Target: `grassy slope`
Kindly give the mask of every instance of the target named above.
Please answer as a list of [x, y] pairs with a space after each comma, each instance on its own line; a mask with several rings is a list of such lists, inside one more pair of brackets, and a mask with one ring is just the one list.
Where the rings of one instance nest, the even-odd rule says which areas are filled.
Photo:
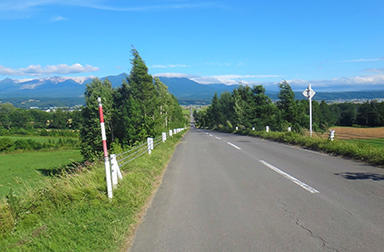
[[10, 188], [14, 189], [15, 191], [19, 191], [26, 187], [24, 185], [34, 185], [45, 177], [42, 172], [44, 170], [55, 169], [64, 166], [72, 161], [79, 161], [82, 159], [79, 150], [57, 150], [59, 151], [39, 152], [28, 152], [4, 154], [0, 154], [0, 199], [4, 197], [8, 193]]
[[50, 180], [42, 187], [21, 198], [11, 198], [8, 202], [0, 204], [0, 250], [21, 251], [27, 250], [42, 251], [117, 251], [124, 246], [127, 236], [133, 232], [133, 226], [136, 222], [137, 215], [141, 212], [149, 197], [153, 192], [156, 182], [164, 169], [182, 135], [178, 134], [157, 147], [150, 156], [146, 155], [128, 164], [123, 171], [124, 178], [114, 193], [114, 197], [111, 202], [107, 199], [105, 190], [104, 169], [102, 164], [97, 165], [90, 170], [84, 171], [78, 174]]

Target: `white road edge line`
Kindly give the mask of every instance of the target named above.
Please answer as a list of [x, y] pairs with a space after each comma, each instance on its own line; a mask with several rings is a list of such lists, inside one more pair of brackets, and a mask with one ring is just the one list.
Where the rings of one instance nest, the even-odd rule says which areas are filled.
[[226, 143], [228, 144], [235, 148], [239, 150], [241, 150], [241, 148], [229, 142]]
[[216, 136], [215, 137], [216, 139], [221, 140], [221, 138]]
[[308, 185], [304, 183], [292, 176], [274, 166], [262, 160], [259, 160], [260, 162], [269, 168], [283, 176], [288, 179], [300, 186], [304, 189], [310, 192], [311, 193], [319, 193], [319, 191]]

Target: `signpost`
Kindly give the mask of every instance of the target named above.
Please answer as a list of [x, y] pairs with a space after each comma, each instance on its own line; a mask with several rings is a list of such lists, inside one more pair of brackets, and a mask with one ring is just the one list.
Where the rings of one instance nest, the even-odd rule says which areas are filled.
[[310, 82], [306, 90], [303, 91], [303, 95], [307, 98], [308, 98], [309, 102], [309, 107], [310, 123], [310, 137], [312, 137], [312, 98], [316, 93], [311, 87], [311, 86]]

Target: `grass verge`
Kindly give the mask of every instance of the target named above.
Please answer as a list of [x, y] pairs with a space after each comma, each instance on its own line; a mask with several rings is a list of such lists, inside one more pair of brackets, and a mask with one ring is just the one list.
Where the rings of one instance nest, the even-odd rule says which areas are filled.
[[336, 155], [340, 155], [346, 157], [367, 162], [371, 164], [382, 166], [384, 165], [384, 153], [382, 148], [375, 147], [368, 143], [360, 142], [350, 142], [342, 140], [337, 140], [331, 141], [318, 137], [310, 137], [301, 135], [297, 133], [291, 132], [272, 132], [258, 131], [244, 130], [240, 130], [234, 133], [239, 134], [259, 137], [275, 141], [301, 146], [307, 149], [324, 152]]
[[161, 174], [172, 155], [176, 145], [182, 136], [178, 134], [158, 146], [150, 156], [146, 155], [128, 164], [123, 170], [123, 179], [115, 191], [113, 200], [109, 201], [106, 196], [104, 168], [102, 164], [97, 164], [78, 173], [57, 178], [48, 181], [42, 186], [36, 189], [27, 191], [24, 195], [20, 196], [9, 194], [6, 201], [0, 202], [0, 251], [119, 251], [125, 244], [127, 236], [131, 233], [137, 220], [137, 216], [142, 210], [155, 187], [156, 181]]

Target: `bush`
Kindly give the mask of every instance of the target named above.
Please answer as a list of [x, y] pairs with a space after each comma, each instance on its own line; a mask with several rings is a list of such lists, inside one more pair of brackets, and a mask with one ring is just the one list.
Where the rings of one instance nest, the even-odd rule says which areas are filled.
[[15, 143], [9, 138], [0, 138], [0, 152], [9, 150], [13, 145]]

